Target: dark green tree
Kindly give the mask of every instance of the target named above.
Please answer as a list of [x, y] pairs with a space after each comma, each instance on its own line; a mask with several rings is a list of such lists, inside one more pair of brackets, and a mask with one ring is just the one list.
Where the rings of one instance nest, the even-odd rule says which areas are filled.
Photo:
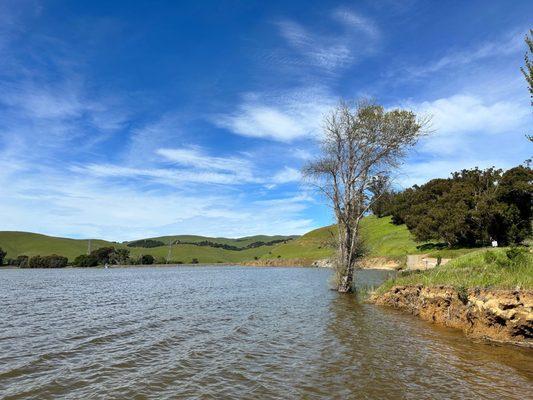
[[90, 256], [96, 258], [98, 264], [103, 264], [110, 263], [110, 259], [112, 255], [115, 251], [114, 247], [108, 246], [110, 247], [103, 247], [96, 249], [90, 253]]
[[77, 256], [74, 260], [73, 265], [77, 267], [87, 268], [88, 267], [93, 267], [98, 265], [98, 261], [96, 257], [91, 255], [82, 254], [82, 255]]
[[119, 249], [115, 249], [110, 255], [109, 258], [111, 263], [116, 264], [121, 264], [123, 265], [128, 263], [129, 259], [130, 251], [127, 249], [121, 248], [117, 248]]
[[6, 258], [7, 253], [8, 252], [4, 251], [0, 246], [0, 266], [3, 265], [4, 261], [5, 256]]
[[144, 265], [150, 265], [154, 263], [154, 258], [152, 255], [148, 254], [145, 254], [141, 256], [141, 258], [140, 263]]
[[507, 234], [507, 240], [512, 243], [519, 243], [532, 234], [531, 223], [533, 215], [532, 211], [533, 191], [533, 169], [523, 166], [520, 166], [507, 170], [503, 175], [498, 188], [498, 200], [507, 205], [503, 213], [505, 221]]

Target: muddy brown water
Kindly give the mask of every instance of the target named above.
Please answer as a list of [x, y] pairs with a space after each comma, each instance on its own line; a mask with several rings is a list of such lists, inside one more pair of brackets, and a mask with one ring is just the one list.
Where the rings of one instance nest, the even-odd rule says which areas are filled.
[[[304, 268], [211, 267], [36, 270], [0, 270], [0, 399], [42, 399], [53, 398], [76, 399], [254, 398], [267, 399], [315, 398], [372, 399], [527, 399], [533, 392], [533, 353], [526, 350], [469, 341], [459, 332], [435, 326], [395, 311], [357, 302], [353, 297], [338, 294], [328, 289], [329, 270]], [[368, 272], [367, 280], [376, 282], [376, 273]]]

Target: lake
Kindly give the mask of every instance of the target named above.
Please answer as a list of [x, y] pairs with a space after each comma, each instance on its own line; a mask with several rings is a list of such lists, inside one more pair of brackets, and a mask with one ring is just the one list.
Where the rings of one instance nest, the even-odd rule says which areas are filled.
[[[456, 331], [437, 327], [400, 312], [360, 303], [352, 296], [340, 295], [328, 288], [329, 270], [306, 268], [261, 268], [221, 266], [194, 267], [41, 270], [0, 270], [0, 399], [82, 398], [131, 399], [154, 398], [252, 398], [275, 399], [301, 398], [438, 399], [526, 399], [533, 389], [533, 353], [527, 350], [472, 342]], [[369, 272], [369, 281], [376, 278]]]

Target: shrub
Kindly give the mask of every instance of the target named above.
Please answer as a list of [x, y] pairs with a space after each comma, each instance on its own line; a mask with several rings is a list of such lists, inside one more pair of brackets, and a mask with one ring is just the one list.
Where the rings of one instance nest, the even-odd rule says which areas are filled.
[[144, 264], [149, 265], [153, 264], [154, 262], [154, 258], [153, 256], [149, 254], [144, 254], [146, 255], [142, 255], [140, 259], [140, 263], [144, 265]]
[[16, 265], [21, 268], [25, 268], [28, 267], [29, 257], [25, 255], [21, 255], [16, 258], [14, 266], [15, 265]]
[[93, 267], [98, 265], [98, 261], [97, 258], [91, 255], [87, 255], [83, 254], [76, 257], [73, 263], [74, 266], [79, 267], [85, 268], [89, 267]]
[[53, 254], [53, 255], [46, 256], [42, 257], [38, 255], [30, 258], [28, 264], [29, 268], [62, 268], [66, 267], [68, 263], [68, 259], [65, 257]]
[[514, 261], [518, 259], [519, 257], [525, 253], [525, 250], [517, 247], [512, 247], [507, 250], [506, 251], [506, 255], [509, 260]]
[[113, 252], [109, 254], [109, 261], [114, 264], [128, 264], [130, 260], [129, 256], [130, 252], [128, 249], [120, 248], [116, 249], [115, 248]]
[[3, 265], [4, 259], [7, 254], [6, 250], [5, 252], [0, 246], [0, 266]]
[[111, 247], [102, 247], [92, 251], [89, 255], [95, 258], [96, 258], [98, 264], [104, 264], [109, 263], [112, 256], [115, 252], [115, 248], [110, 246]]

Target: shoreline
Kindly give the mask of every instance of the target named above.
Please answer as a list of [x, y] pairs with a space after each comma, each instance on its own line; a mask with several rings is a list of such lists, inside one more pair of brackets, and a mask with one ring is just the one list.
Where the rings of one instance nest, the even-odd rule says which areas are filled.
[[479, 289], [459, 289], [449, 286], [436, 286], [409, 285], [405, 286], [395, 286], [381, 294], [373, 294], [367, 301], [376, 305], [397, 309], [411, 314], [431, 323], [461, 330], [468, 338], [486, 340], [490, 342], [518, 346], [533, 349], [533, 290]]

